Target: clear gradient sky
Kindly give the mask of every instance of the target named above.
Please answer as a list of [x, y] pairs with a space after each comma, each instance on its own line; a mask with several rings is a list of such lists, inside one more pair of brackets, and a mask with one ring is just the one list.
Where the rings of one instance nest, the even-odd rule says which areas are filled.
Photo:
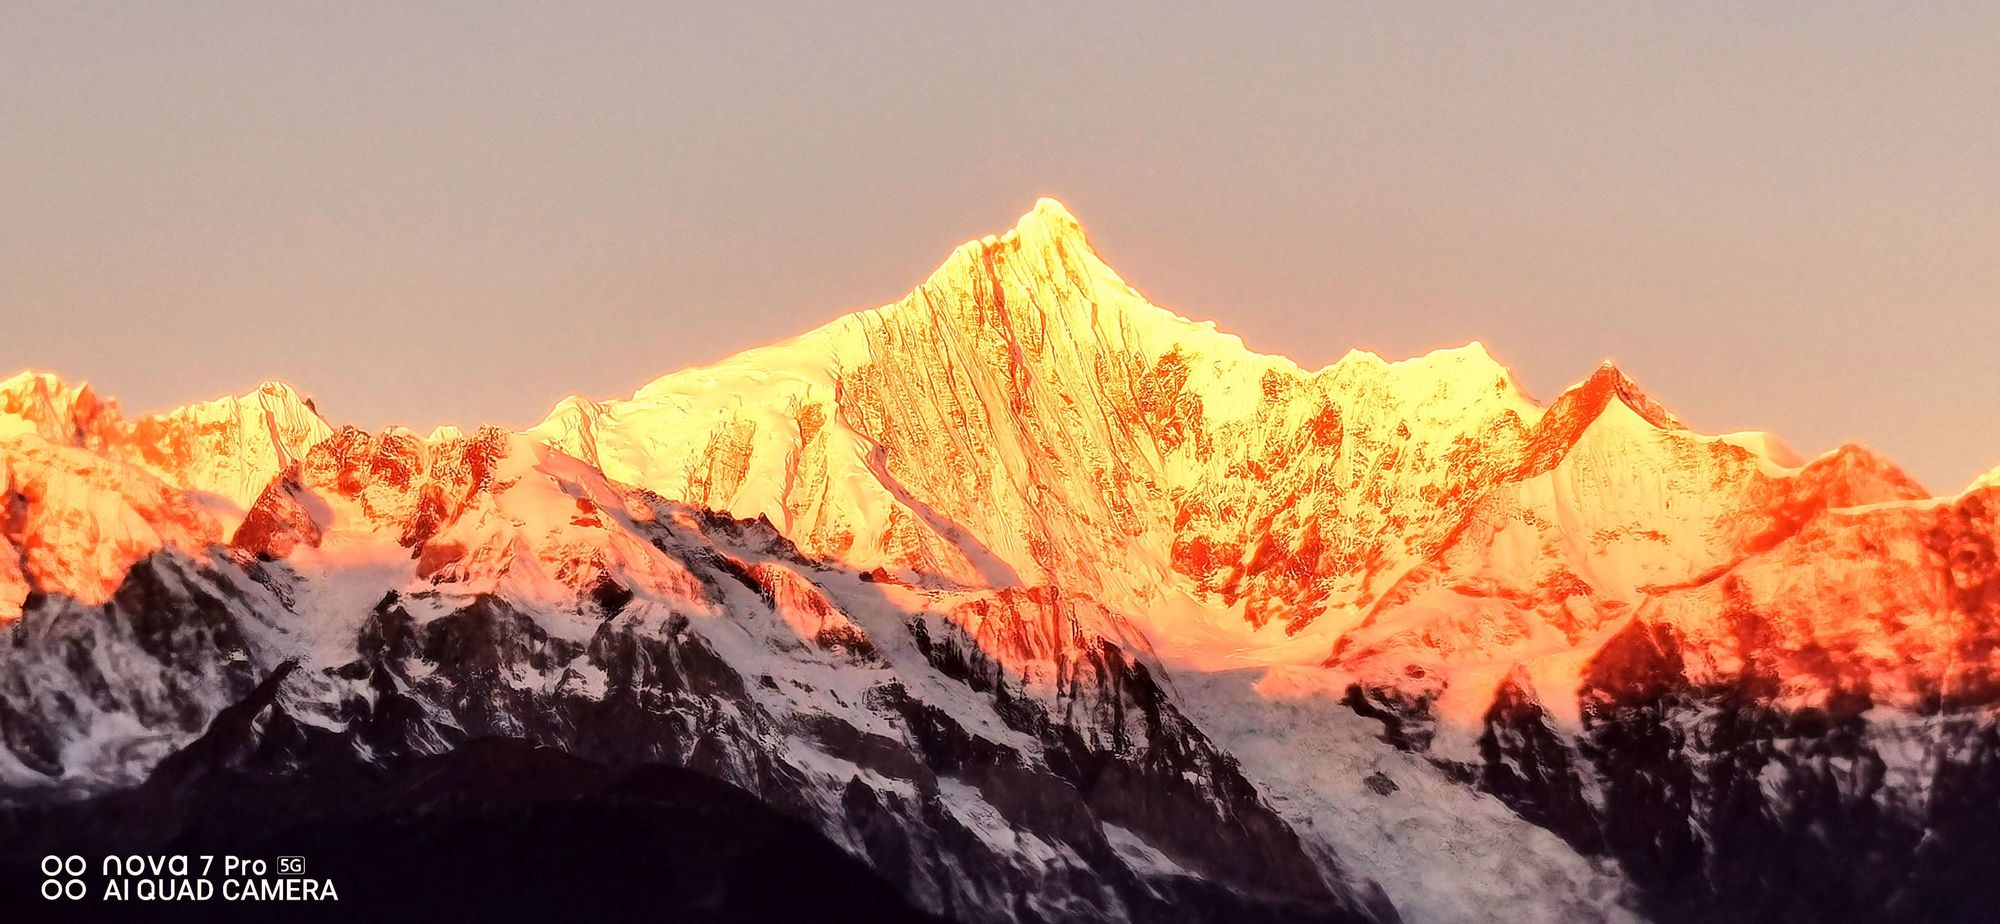
[[1315, 367], [1356, 346], [1396, 357], [1482, 338], [1544, 400], [1607, 355], [1702, 430], [1772, 429], [1809, 454], [1855, 438], [1891, 453], [1934, 489], [1952, 491], [2000, 458], [2000, 3], [1310, 4], [1203, 10], [1019, 3], [793, 6], [602, 4], [586, 15], [543, 4], [86, 4], [7, 1], [0, 9], [0, 376], [27, 365], [91, 381], [135, 411], [153, 410], [279, 378], [297, 383], [333, 419], [363, 424], [532, 423], [564, 394], [625, 395], [651, 378], [901, 297], [961, 240], [1004, 229], [1041, 194], [1064, 199], [1112, 265], [1153, 299]]

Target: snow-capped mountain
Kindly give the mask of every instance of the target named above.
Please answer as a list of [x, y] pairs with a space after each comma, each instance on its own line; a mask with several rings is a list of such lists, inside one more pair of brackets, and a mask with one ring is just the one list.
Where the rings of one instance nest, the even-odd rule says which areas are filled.
[[495, 736], [523, 739], [617, 768], [667, 763], [717, 776], [817, 829], [928, 912], [975, 920], [1954, 917], [1997, 895], [1983, 869], [2000, 860], [2000, 567], [1994, 550], [2000, 478], [1933, 498], [1886, 460], [1853, 445], [1804, 461], [1767, 434], [1700, 435], [1609, 363], [1542, 406], [1479, 344], [1394, 363], [1359, 351], [1315, 372], [1150, 303], [1099, 259], [1073, 215], [1044, 199], [1008, 233], [966, 243], [907, 298], [708, 367], [665, 375], [626, 400], [567, 399], [528, 431], [365, 432], [333, 425], [284, 384], [132, 421], [87, 388], [31, 373], [0, 383], [0, 632], [0, 781], [21, 801], [134, 785], [264, 684], [230, 749], [229, 765], [284, 775], [329, 766], [389, 767]]

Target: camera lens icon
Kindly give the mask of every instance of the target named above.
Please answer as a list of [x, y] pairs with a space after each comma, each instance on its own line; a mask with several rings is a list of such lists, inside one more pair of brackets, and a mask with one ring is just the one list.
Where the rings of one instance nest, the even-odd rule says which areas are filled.
[[39, 891], [45, 900], [79, 900], [87, 896], [87, 886], [80, 877], [87, 871], [87, 863], [82, 856], [65, 856], [47, 855], [42, 858], [41, 870], [45, 878]]

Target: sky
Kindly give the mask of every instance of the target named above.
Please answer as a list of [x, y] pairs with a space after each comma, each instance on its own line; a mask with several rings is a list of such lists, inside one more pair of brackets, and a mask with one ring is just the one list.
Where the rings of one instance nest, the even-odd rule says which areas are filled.
[[1110, 4], [593, 4], [587, 13], [545, 4], [108, 4], [0, 3], [0, 376], [27, 366], [90, 382], [140, 413], [286, 379], [335, 420], [363, 426], [536, 422], [563, 395], [624, 396], [657, 375], [795, 334], [846, 312], [898, 300], [963, 240], [1005, 230], [1043, 194], [1064, 200], [1110, 264], [1151, 299], [1315, 368], [1357, 347], [1395, 358], [1480, 339], [1543, 401], [1609, 357], [1699, 430], [1771, 429], [1808, 454], [1854, 439], [1888, 452], [1933, 490], [1954, 491], [2000, 458], [2000, 3], [1218, 4], [1208, 10]]

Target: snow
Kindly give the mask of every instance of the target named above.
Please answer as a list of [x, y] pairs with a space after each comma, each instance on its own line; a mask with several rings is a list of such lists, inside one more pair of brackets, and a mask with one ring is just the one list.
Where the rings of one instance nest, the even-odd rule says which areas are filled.
[[[1432, 922], [1636, 921], [1619, 903], [1628, 886], [1606, 862], [1583, 859], [1553, 834], [1520, 818], [1495, 800], [1451, 780], [1424, 759], [1380, 744], [1381, 724], [1359, 716], [1327, 694], [1271, 699], [1254, 669], [1235, 672], [1179, 675], [1178, 688], [1201, 727], [1237, 758], [1274, 807], [1307, 837], [1319, 839], [1357, 874], [1379, 882], [1406, 920]], [[1397, 787], [1385, 796], [1368, 785], [1377, 773]]]
[[275, 566], [290, 573], [285, 585], [292, 596], [289, 608], [297, 617], [293, 630], [298, 643], [287, 655], [299, 657], [308, 668], [332, 668], [348, 662], [354, 657], [353, 639], [388, 590], [410, 587], [414, 582], [415, 563], [406, 550], [372, 538], [347, 534], [334, 534], [318, 548], [301, 547]]
[[[86, 387], [34, 372], [0, 382], [0, 485], [26, 500], [0, 540], [0, 621], [17, 614], [31, 589], [101, 604], [136, 560], [165, 550], [199, 561], [228, 539], [276, 477], [296, 471], [297, 497], [322, 535], [263, 568], [276, 603], [252, 661], [299, 656], [313, 669], [345, 663], [361, 624], [391, 589], [420, 621], [448, 613], [477, 593], [502, 593], [555, 637], [586, 641], [604, 616], [584, 594], [601, 577], [633, 591], [627, 617], [662, 622], [675, 615], [751, 679], [753, 705], [779, 722], [824, 715], [886, 737], [901, 731], [867, 701], [890, 682], [957, 718], [971, 733], [1035, 757], [1040, 743], [1001, 722], [988, 699], [928, 666], [908, 626], [957, 624], [1041, 696], [1061, 654], [1006, 632], [1031, 616], [1009, 589], [1060, 586], [1072, 617], [1162, 668], [1169, 684], [1290, 820], [1382, 886], [1418, 921], [1619, 919], [1620, 877], [1438, 770], [1428, 759], [1476, 762], [1479, 726], [1503, 680], [1524, 675], [1560, 732], [1580, 732], [1578, 692], [1596, 653], [1635, 620], [1676, 630], [1698, 676], [1723, 676], [1746, 658], [1725, 615], [1748, 601], [1769, 625], [1785, 702], [1808, 706], [1827, 694], [1826, 682], [1791, 652], [1829, 652], [1877, 680], [1883, 710], [1907, 709], [1969, 631], [1928, 544], [1959, 515], [1964, 496], [1928, 499], [1888, 461], [1850, 446], [1805, 462], [1770, 433], [1694, 433], [1609, 362], [1543, 408], [1479, 342], [1393, 362], [1361, 349], [1312, 372], [1149, 301], [1100, 258], [1067, 208], [1043, 198], [1009, 232], [966, 242], [906, 298], [708, 366], [661, 376], [622, 401], [569, 397], [529, 431], [334, 432], [298, 391], [279, 382], [130, 422]], [[1397, 752], [1336, 698], [1353, 682], [1429, 698], [1438, 729], [1428, 756]], [[87, 718], [68, 747], [89, 768], [172, 741], [111, 714]], [[970, 786], [947, 779], [944, 800], [981, 838], [1044, 862], [1070, 862], [1004, 825]], [[844, 567], [823, 569], [701, 523], [702, 507], [766, 522], [808, 554]], [[782, 758], [833, 787], [860, 774], [877, 788], [901, 786], [791, 738]], [[1127, 862], [1164, 876], [1185, 873], [1135, 832], [1105, 831]], [[524, 687], [604, 691], [606, 677], [590, 672], [509, 678]], [[764, 590], [699, 575], [703, 555], [725, 555]], [[411, 538], [429, 488], [453, 498], [433, 533]], [[828, 629], [864, 634], [879, 658], [816, 644]], [[477, 490], [460, 481], [488, 448], [497, 453]], [[1907, 742], [1893, 772], [1921, 775], [1921, 749]], [[374, 473], [382, 461], [410, 462], [407, 485]], [[856, 572], [878, 566], [915, 586], [861, 581]], [[31, 771], [0, 759], [0, 781]], [[1999, 468], [1967, 490], [2000, 488]]]
[[1174, 877], [1199, 878], [1197, 874], [1186, 869], [1146, 841], [1136, 833], [1114, 824], [1105, 824], [1103, 829], [1108, 841], [1121, 858], [1133, 869], [1157, 877]]

